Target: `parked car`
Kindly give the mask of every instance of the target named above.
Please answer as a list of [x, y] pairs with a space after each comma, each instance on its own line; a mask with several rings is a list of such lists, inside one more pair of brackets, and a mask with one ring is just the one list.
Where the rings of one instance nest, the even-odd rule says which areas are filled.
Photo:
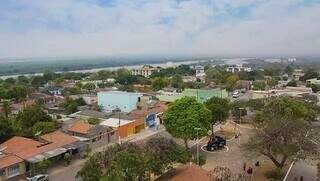
[[238, 92], [240, 91], [236, 91], [232, 93], [232, 97], [234, 98], [238, 98], [240, 93]]
[[48, 181], [49, 180], [49, 176], [46, 174], [38, 174], [40, 175], [36, 175], [32, 177], [28, 177], [27, 180], [30, 181]]

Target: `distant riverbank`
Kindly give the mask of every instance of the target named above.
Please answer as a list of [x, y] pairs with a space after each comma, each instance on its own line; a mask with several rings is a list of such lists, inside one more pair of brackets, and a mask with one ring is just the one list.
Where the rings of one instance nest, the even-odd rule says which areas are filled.
[[[79, 69], [78, 70], [54, 71], [57, 73], [69, 72], [82, 73], [92, 73], [97, 72], [103, 70], [116, 70], [121, 68], [125, 68], [130, 69], [138, 68], [146, 64], [148, 64], [157, 67], [157, 66], [165, 68], [178, 66], [183, 64], [188, 65], [203, 63], [207, 62], [213, 64], [229, 64], [227, 65], [234, 64], [241, 64], [248, 63], [245, 61], [251, 58], [225, 58], [223, 59], [212, 59], [192, 60], [172, 61], [166, 61], [168, 62], [163, 61], [163, 63], [156, 62], [144, 63], [143, 64], [139, 63], [138, 63], [134, 65], [133, 64], [117, 66], [107, 66], [100, 68]], [[22, 75], [30, 77], [31, 76], [40, 76], [44, 74], [39, 72], [38, 72], [36, 73], [25, 73], [8, 75], [4, 75], [0, 76], [0, 79], [15, 78]]]

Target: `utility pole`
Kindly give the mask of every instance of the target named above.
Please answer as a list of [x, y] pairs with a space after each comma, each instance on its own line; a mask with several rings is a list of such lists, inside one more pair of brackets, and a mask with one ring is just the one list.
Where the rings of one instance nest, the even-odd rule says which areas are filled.
[[238, 141], [239, 147], [241, 143], [240, 142], [240, 132], [241, 118], [241, 113], [243, 109], [244, 111], [244, 108], [240, 107], [239, 110], [239, 124], [240, 124], [238, 128], [239, 133], [238, 137]]
[[199, 144], [198, 131], [202, 129], [197, 127], [193, 129], [197, 131], [197, 163], [199, 166]]

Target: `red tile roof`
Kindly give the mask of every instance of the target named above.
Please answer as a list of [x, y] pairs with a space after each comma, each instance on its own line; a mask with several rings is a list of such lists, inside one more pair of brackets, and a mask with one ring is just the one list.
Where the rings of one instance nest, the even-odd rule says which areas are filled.
[[210, 173], [202, 168], [194, 164], [190, 163], [183, 166], [172, 170], [162, 176], [157, 180], [161, 181], [165, 181], [163, 180], [170, 181], [210, 181]]
[[86, 123], [82, 121], [77, 121], [73, 123], [67, 130], [71, 132], [79, 133], [83, 134], [87, 134], [89, 131], [89, 130], [94, 126], [88, 123]]
[[[44, 135], [40, 137], [43, 141], [43, 142], [33, 140], [28, 138], [20, 137], [16, 136], [12, 138], [0, 145], [0, 148], [6, 148], [3, 152], [7, 155], [14, 155], [22, 159], [27, 159], [43, 153], [48, 151], [53, 150], [71, 143], [78, 141], [78, 139], [74, 138], [73, 137], [59, 131], [57, 131]], [[3, 159], [1, 158], [0, 158], [1, 161]]]
[[0, 169], [3, 169], [10, 166], [18, 163], [23, 162], [23, 159], [20, 158], [16, 156], [12, 155], [5, 155], [1, 156], [0, 154]]

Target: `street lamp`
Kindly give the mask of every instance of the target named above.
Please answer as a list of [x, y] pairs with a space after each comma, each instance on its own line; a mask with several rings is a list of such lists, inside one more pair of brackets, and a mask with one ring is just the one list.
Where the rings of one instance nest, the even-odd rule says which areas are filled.
[[237, 108], [239, 109], [239, 122], [241, 125], [241, 111], [245, 109], [242, 107]]
[[197, 127], [193, 129], [197, 131], [197, 163], [199, 166], [199, 143], [198, 138], [199, 140], [198, 135], [199, 130], [200, 130], [202, 129]]

